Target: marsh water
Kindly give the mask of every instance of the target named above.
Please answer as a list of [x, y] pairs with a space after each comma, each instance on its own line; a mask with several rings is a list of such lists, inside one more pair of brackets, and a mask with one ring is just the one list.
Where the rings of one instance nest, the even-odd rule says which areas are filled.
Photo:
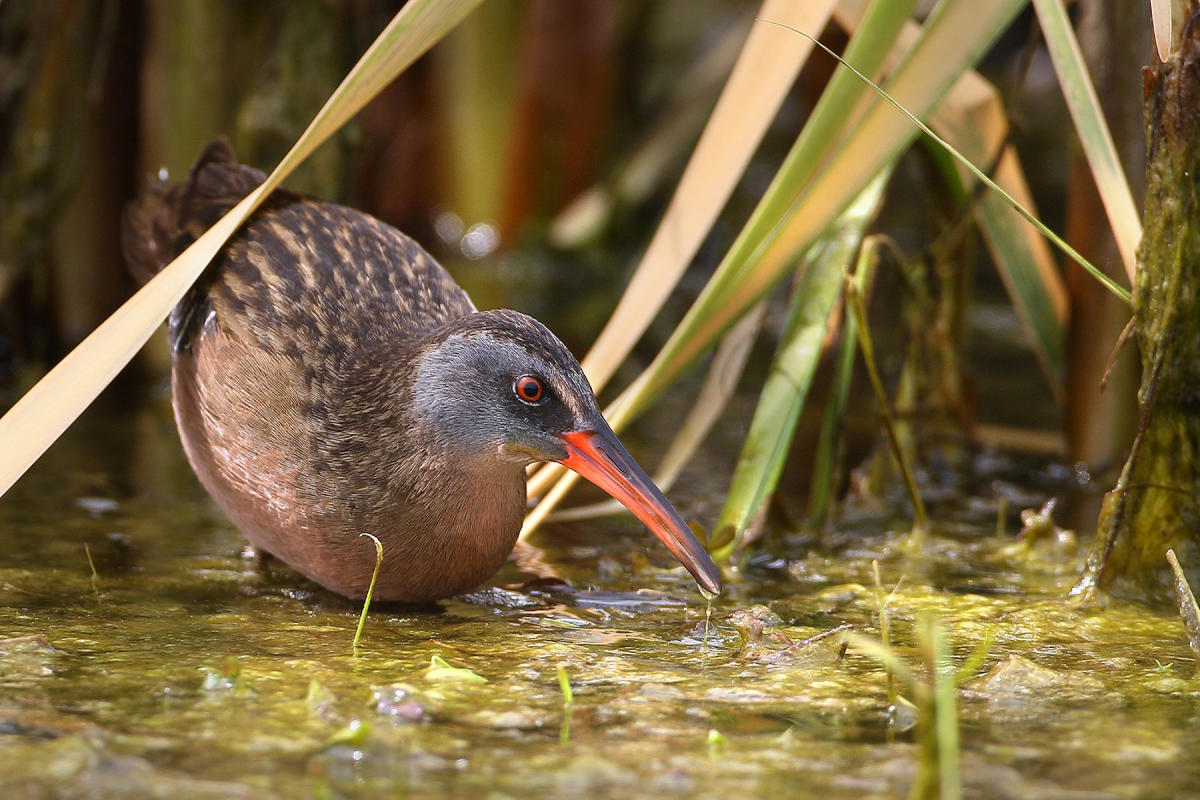
[[[926, 542], [914, 547], [903, 514], [851, 504], [828, 535], [773, 532], [769, 545], [730, 576], [729, 589], [709, 609], [685, 572], [630, 518], [547, 528], [521, 566], [511, 562], [486, 588], [428, 609], [372, 608], [357, 653], [351, 645], [360, 609], [277, 566], [265, 573], [244, 552], [244, 542], [192, 479], [176, 441], [165, 398], [136, 413], [101, 407], [89, 412], [0, 505], [0, 796], [113, 798], [498, 797], [860, 798], [905, 796], [915, 774], [918, 749], [903, 714], [889, 714], [885, 674], [875, 662], [833, 637], [806, 640], [843, 625], [878, 636], [873, 560], [887, 589], [893, 645], [915, 664], [913, 623], [930, 611], [950, 630], [958, 662], [992, 632], [989, 654], [958, 694], [964, 794], [981, 798], [1191, 797], [1200, 783], [1200, 689], [1182, 626], [1172, 607], [1122, 603], [1079, 610], [1063, 600], [1078, 571], [1081, 548], [1059, 533], [1018, 539], [1018, 513], [1068, 489], [1076, 480], [1069, 469], [992, 454], [978, 456], [957, 490], [932, 504], [934, 527]], [[705, 499], [683, 485], [685, 515]], [[565, 704], [560, 667], [569, 681], [574, 703]]]

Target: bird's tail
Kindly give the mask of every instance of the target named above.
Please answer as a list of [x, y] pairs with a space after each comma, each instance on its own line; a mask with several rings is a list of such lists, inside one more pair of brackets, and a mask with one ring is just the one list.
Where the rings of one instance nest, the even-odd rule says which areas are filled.
[[122, 243], [126, 262], [132, 274], [142, 283], [149, 280], [246, 195], [265, 180], [264, 172], [239, 164], [227, 139], [220, 137], [210, 143], [194, 163], [185, 183], [170, 184], [158, 179], [124, 210], [122, 224]]

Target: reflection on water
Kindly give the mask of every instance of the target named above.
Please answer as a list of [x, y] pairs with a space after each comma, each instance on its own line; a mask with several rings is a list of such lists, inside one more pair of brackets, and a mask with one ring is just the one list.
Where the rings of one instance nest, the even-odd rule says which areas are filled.
[[[980, 498], [947, 496], [933, 508], [938, 527], [922, 553], [907, 552], [902, 522], [860, 509], [822, 541], [797, 534], [751, 560], [715, 605], [707, 630], [704, 598], [649, 535], [627, 520], [557, 529], [542, 537], [562, 582], [528, 576], [507, 565], [490, 587], [430, 609], [373, 606], [357, 657], [351, 649], [358, 608], [277, 567], [269, 576], [243, 555], [244, 542], [202, 493], [183, 462], [169, 415], [161, 400], [142, 413], [97, 410], [85, 417], [0, 504], [0, 795], [5, 797], [900, 797], [915, 774], [911, 731], [888, 744], [885, 677], [870, 660], [834, 647], [800, 653], [797, 643], [843, 624], [876, 634], [870, 560], [879, 559], [886, 586], [901, 583], [891, 602], [893, 637], [908, 656], [915, 616], [930, 609], [950, 626], [960, 659], [995, 625], [996, 642], [981, 674], [961, 693], [966, 794], [974, 797], [1166, 797], [1191, 791], [1200, 768], [1189, 756], [1200, 719], [1194, 714], [1197, 686], [1181, 626], [1169, 608], [1075, 611], [1059, 601], [1078, 570], [1074, 551], [1034, 544], [1026, 554], [994, 536], [997, 491], [990, 487]], [[998, 474], [962, 486], [1003, 486], [1006, 494], [1041, 505], [1046, 470], [1015, 474], [1003, 458], [988, 465]], [[488, 679], [486, 683], [438, 679], [446, 672], [427, 670], [433, 655]], [[557, 668], [565, 666], [574, 694], [574, 706], [565, 710]]]

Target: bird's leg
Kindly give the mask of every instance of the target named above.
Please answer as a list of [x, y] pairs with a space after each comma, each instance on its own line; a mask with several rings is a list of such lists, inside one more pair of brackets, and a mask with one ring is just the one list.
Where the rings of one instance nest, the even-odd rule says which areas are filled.
[[243, 558], [253, 561], [253, 570], [263, 578], [269, 580], [271, 579], [271, 564], [278, 560], [270, 552], [252, 545], [247, 545], [243, 551]]

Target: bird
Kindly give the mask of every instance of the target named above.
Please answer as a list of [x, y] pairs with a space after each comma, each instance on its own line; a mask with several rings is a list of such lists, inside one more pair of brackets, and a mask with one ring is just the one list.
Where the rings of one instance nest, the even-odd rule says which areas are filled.
[[[721, 592], [721, 574], [681, 516], [623, 446], [604, 418], [578, 361], [556, 336], [534, 318], [510, 309], [478, 310], [446, 270], [412, 238], [366, 213], [277, 188], [235, 233], [169, 315], [172, 406], [186, 458], [209, 495], [260, 554], [269, 554], [333, 593], [364, 599], [376, 568], [376, 550], [361, 534], [375, 535], [383, 548], [373, 598], [404, 603], [426, 604], [475, 589], [494, 575], [514, 549], [527, 507], [526, 466], [536, 462], [558, 462], [599, 486], [630, 509], [664, 544], [708, 595]], [[125, 208], [122, 221], [122, 244], [129, 270], [146, 282], [266, 178], [259, 169], [239, 163], [228, 140], [219, 137], [204, 149], [181, 184], [158, 178]]]

